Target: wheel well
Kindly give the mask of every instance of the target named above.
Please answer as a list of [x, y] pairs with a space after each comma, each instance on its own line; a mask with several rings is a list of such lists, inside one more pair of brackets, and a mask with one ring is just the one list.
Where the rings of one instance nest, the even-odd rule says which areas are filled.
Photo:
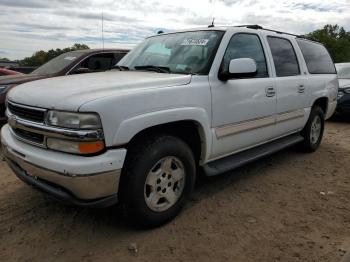
[[318, 98], [314, 103], [313, 107], [317, 105], [318, 106], [320, 106], [323, 111], [326, 115], [328, 107], [328, 98], [324, 97], [320, 97], [322, 98]]
[[141, 140], [146, 139], [147, 136], [155, 134], [167, 134], [172, 135], [181, 139], [190, 146], [197, 162], [198, 163], [201, 158], [201, 154], [203, 153], [202, 146], [202, 142], [203, 140], [201, 136], [200, 128], [199, 124], [194, 121], [186, 120], [184, 121], [180, 121], [163, 124], [151, 127], [141, 131], [134, 136], [128, 144], [127, 148], [131, 147], [133, 144], [137, 143]]

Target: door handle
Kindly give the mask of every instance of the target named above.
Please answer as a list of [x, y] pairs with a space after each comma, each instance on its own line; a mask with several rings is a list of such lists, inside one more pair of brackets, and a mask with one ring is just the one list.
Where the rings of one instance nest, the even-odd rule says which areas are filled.
[[274, 97], [276, 93], [274, 87], [267, 87], [265, 91], [266, 92], [266, 96], [269, 97]]
[[303, 84], [300, 84], [298, 87], [298, 92], [300, 93], [304, 93], [305, 92], [305, 88]]

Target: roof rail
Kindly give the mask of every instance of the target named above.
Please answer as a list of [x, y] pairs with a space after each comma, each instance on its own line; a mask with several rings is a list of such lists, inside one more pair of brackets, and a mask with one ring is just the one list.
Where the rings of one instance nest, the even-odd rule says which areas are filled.
[[262, 30], [268, 31], [270, 32], [274, 32], [278, 34], [284, 34], [294, 36], [300, 38], [304, 38], [304, 36], [288, 33], [280, 31], [273, 30], [265, 28], [261, 27], [263, 26], [257, 25], [241, 25], [237, 26], [234, 27], [245, 27], [249, 29]]

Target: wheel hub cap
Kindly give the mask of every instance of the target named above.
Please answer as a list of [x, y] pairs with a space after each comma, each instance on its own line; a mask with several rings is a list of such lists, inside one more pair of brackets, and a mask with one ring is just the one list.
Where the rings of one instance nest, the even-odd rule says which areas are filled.
[[311, 126], [310, 139], [313, 144], [316, 144], [318, 141], [321, 134], [321, 130], [322, 126], [321, 119], [319, 116], [316, 116], [312, 122]]
[[146, 203], [149, 208], [154, 211], [161, 212], [166, 210], [173, 206], [179, 199], [183, 193], [185, 181], [185, 171], [183, 163], [177, 158], [173, 156], [169, 156], [162, 159], [156, 163], [150, 171], [147, 176], [145, 185], [144, 190], [144, 195]]

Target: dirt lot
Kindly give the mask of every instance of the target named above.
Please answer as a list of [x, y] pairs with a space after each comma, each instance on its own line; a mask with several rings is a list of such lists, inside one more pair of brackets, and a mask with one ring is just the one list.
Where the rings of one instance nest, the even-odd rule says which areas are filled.
[[163, 227], [146, 231], [133, 229], [122, 220], [117, 209], [85, 209], [65, 206], [32, 189], [18, 180], [7, 167], [4, 162], [0, 162], [0, 261], [204, 261], [339, 261], [343, 255], [350, 247], [350, 122], [338, 120], [327, 123], [325, 138], [320, 149], [314, 154], [302, 154], [292, 148], [219, 177], [200, 179], [193, 198], [182, 214], [173, 221]]

